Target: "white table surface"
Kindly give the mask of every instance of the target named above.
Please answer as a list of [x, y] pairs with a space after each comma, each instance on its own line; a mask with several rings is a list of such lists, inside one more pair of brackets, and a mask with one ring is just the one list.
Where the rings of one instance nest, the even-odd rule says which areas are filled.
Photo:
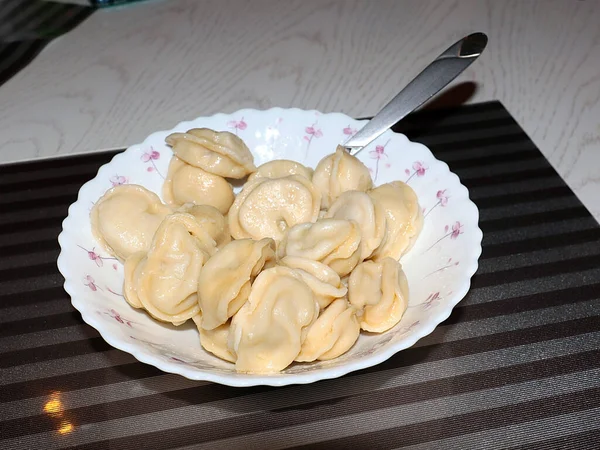
[[473, 31], [483, 31], [491, 38], [487, 51], [453, 84], [475, 83], [475, 90], [465, 103], [498, 99], [504, 104], [598, 220], [600, 214], [600, 0], [488, 0], [372, 0], [260, 0], [248, 1], [202, 0], [153, 0], [125, 7], [98, 11], [68, 34], [54, 41], [27, 67], [0, 88], [0, 163], [103, 150], [138, 143], [153, 131], [171, 128], [176, 122], [221, 111], [231, 112], [241, 108], [295, 107], [342, 112], [352, 116], [373, 115], [419, 71], [452, 42]]

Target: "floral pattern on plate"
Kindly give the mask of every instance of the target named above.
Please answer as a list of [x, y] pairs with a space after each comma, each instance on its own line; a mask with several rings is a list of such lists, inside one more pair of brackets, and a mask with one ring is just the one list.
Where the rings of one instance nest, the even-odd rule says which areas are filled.
[[92, 236], [89, 219], [90, 208], [106, 190], [113, 186], [128, 183], [140, 184], [159, 194], [172, 154], [163, 139], [172, 132], [204, 127], [237, 133], [244, 140], [260, 164], [273, 157], [296, 160], [314, 168], [322, 157], [332, 152], [365, 124], [338, 113], [322, 114], [315, 111], [274, 108], [266, 111], [242, 110], [229, 115], [221, 114], [180, 123], [174, 129], [153, 133], [142, 143], [129, 148], [100, 169], [96, 177], [81, 187], [78, 199], [71, 207], [59, 239], [61, 250], [58, 266], [65, 279], [65, 289], [85, 321], [98, 330], [111, 345], [132, 354], [140, 360], [168, 372], [177, 373], [192, 379], [212, 381], [233, 386], [278, 385], [305, 383], [335, 377], [380, 363], [402, 349], [409, 347], [447, 318], [453, 308], [467, 292], [481, 252], [482, 235], [478, 225], [478, 210], [469, 198], [467, 190], [443, 162], [438, 161], [424, 145], [411, 142], [403, 135], [388, 131], [357, 155], [372, 171], [376, 185], [397, 180], [409, 183], [417, 193], [425, 217], [423, 230], [414, 247], [401, 261], [408, 278], [411, 292], [407, 311], [399, 324], [387, 333], [362, 336], [348, 353], [335, 360], [293, 365], [280, 374], [264, 376], [235, 373], [231, 364], [219, 360], [201, 349], [197, 329], [189, 323], [176, 327], [159, 323], [128, 305], [121, 294], [123, 278], [122, 264], [109, 255]]

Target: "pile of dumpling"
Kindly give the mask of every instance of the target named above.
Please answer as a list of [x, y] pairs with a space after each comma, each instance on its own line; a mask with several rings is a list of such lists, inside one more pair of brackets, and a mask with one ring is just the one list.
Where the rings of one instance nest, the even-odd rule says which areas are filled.
[[[398, 324], [408, 305], [408, 283], [398, 259], [412, 247], [421, 229], [423, 219], [416, 195], [407, 184], [397, 181], [374, 187], [368, 168], [341, 147], [321, 160], [315, 170], [290, 160], [273, 160], [256, 168], [250, 150], [237, 135], [203, 128], [169, 135], [165, 140], [174, 152], [163, 188], [164, 205], [157, 195], [138, 185], [114, 186], [96, 203], [90, 215], [94, 235], [107, 251], [124, 263], [124, 297], [132, 307], [144, 309], [155, 319], [179, 326], [191, 318], [198, 327], [202, 348], [233, 364], [239, 373], [271, 373], [281, 371], [292, 363], [334, 359], [351, 349], [362, 331], [381, 333]], [[236, 197], [228, 180], [248, 178]]]

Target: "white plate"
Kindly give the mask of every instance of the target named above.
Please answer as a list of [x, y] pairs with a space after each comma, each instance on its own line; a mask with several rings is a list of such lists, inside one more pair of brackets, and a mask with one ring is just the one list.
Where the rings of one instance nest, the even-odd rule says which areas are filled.
[[294, 364], [280, 374], [265, 376], [235, 373], [232, 365], [213, 356], [201, 348], [197, 331], [192, 321], [180, 327], [169, 326], [153, 320], [144, 312], [131, 308], [122, 297], [123, 266], [108, 255], [93, 238], [90, 227], [89, 213], [94, 202], [109, 188], [116, 184], [133, 183], [139, 184], [159, 194], [172, 152], [163, 140], [171, 133], [201, 127], [234, 132], [244, 140], [254, 155], [256, 165], [278, 158], [293, 159], [312, 167], [324, 156], [332, 151], [365, 123], [337, 113], [325, 114], [314, 111], [274, 108], [266, 111], [242, 110], [229, 115], [219, 114], [181, 123], [171, 130], [153, 133], [141, 144], [132, 146], [100, 168], [96, 177], [82, 186], [76, 202], [71, 205], [58, 240], [61, 248], [57, 266], [65, 279], [64, 287], [84, 321], [96, 329], [108, 343], [163, 371], [180, 374], [190, 379], [211, 381], [232, 386], [281, 385], [312, 382], [335, 377], [378, 364], [432, 332], [438, 324], [449, 316], [453, 308], [467, 293], [480, 256], [482, 235], [478, 225], [478, 209], [469, 198], [467, 190], [445, 164], [435, 159], [427, 147], [410, 141], [403, 135], [388, 131], [357, 156], [370, 168], [376, 185], [399, 179], [410, 184], [416, 191], [425, 216], [424, 228], [414, 248], [402, 260], [410, 288], [409, 306], [400, 323], [384, 334], [363, 334], [348, 353], [332, 361]]

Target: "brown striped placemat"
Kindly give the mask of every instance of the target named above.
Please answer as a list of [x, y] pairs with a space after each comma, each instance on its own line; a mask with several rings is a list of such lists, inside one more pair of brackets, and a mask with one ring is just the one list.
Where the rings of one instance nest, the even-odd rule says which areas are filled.
[[399, 129], [428, 146], [460, 176], [480, 210], [484, 240], [480, 267], [469, 294], [435, 332], [378, 366], [339, 378], [302, 386], [237, 388], [192, 381], [155, 369], [106, 344], [92, 328], [83, 323], [62, 288], [63, 280], [56, 268], [59, 226], [82, 183], [94, 176], [99, 166], [110, 160], [114, 152], [0, 166], [0, 449], [153, 449], [190, 448], [251, 449], [300, 448], [351, 449], [600, 449], [600, 227], [500, 103], [492, 102], [452, 110], [417, 113], [403, 121]]

